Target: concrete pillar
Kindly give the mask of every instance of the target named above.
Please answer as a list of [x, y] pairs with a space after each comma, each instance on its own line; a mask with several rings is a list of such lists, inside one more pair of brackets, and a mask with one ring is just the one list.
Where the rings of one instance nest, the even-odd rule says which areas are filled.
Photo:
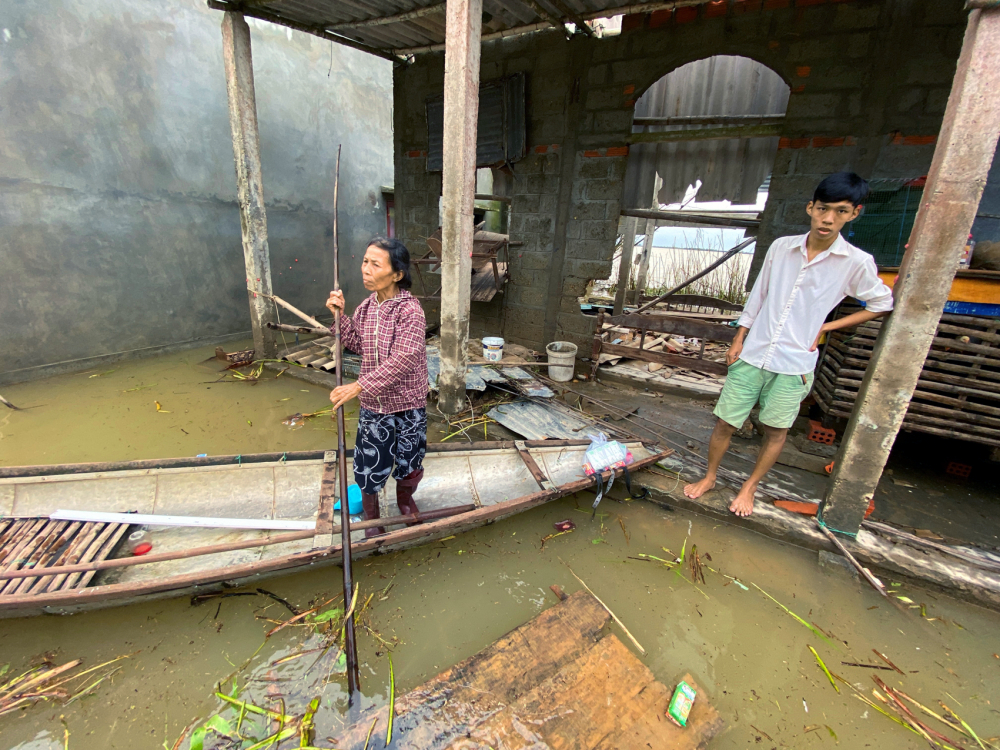
[[634, 217], [625, 217], [623, 223], [623, 242], [618, 277], [618, 282], [613, 309], [613, 315], [621, 315], [623, 311], [631, 270], [634, 244], [638, 220]]
[[1000, 9], [970, 11], [963, 46], [921, 205], [895, 287], [895, 311], [884, 321], [849, 422], [827, 495], [818, 512], [822, 521], [833, 530], [852, 536], [858, 531], [908, 407], [941, 316], [957, 266], [959, 250], [966, 242], [980, 199], [1000, 133], [1000, 108], [996, 104], [995, 92], [1000, 88]]
[[276, 335], [265, 323], [277, 321], [273, 303], [264, 296], [272, 294], [267, 228], [264, 200], [249, 28], [241, 13], [225, 12], [222, 23], [223, 51], [240, 210], [243, 246], [255, 353], [257, 358], [274, 358], [277, 353]]
[[439, 379], [439, 408], [446, 414], [456, 414], [465, 408], [465, 386], [470, 307], [471, 261], [474, 232], [474, 205], [482, 8], [482, 0], [447, 0], [446, 16], [442, 197], [443, 201], [442, 233], [441, 368]]

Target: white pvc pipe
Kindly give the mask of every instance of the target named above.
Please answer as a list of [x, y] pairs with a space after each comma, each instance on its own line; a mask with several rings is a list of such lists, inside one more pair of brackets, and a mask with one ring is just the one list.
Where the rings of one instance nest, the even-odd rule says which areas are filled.
[[227, 528], [234, 529], [294, 531], [315, 529], [316, 520], [290, 520], [195, 517], [147, 514], [102, 512], [74, 510], [58, 510], [48, 516], [52, 520], [132, 524], [208, 528]]

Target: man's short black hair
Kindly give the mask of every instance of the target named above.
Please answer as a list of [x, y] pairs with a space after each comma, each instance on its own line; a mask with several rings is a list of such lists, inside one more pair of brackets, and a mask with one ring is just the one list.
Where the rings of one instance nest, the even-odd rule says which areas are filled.
[[410, 255], [408, 249], [400, 240], [377, 235], [368, 242], [368, 247], [373, 246], [388, 252], [393, 272], [403, 272], [403, 277], [396, 283], [400, 289], [409, 289], [413, 286], [410, 271]]
[[861, 204], [867, 198], [869, 191], [869, 185], [867, 181], [855, 173], [851, 172], [839, 172], [829, 176], [820, 182], [815, 191], [813, 198], [813, 202], [835, 203], [845, 201], [849, 201], [856, 207]]

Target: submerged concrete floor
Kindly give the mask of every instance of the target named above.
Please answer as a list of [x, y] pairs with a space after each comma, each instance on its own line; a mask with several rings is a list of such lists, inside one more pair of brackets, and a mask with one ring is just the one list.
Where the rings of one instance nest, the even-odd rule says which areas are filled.
[[[905, 529], [929, 530], [954, 543], [974, 544], [995, 551], [1000, 550], [1000, 494], [996, 489], [1000, 464], [989, 460], [989, 450], [983, 446], [917, 433], [904, 433], [899, 435], [875, 495], [875, 510], [871, 518]], [[632, 420], [611, 420], [636, 433], [652, 437], [656, 434], [673, 441], [671, 447], [691, 449], [707, 458], [707, 443], [716, 419], [712, 413], [714, 401], [674, 394], [653, 393], [620, 385], [607, 386], [599, 383], [574, 383], [572, 388], [618, 406], [635, 410], [636, 415], [657, 424]], [[767, 479], [804, 497], [822, 499], [829, 481], [825, 476], [779, 463]], [[723, 466], [745, 473], [750, 471], [762, 440], [756, 433], [751, 440], [734, 437]], [[961, 479], [945, 473], [951, 461], [973, 465], [969, 478]], [[818, 459], [814, 462], [820, 465], [831, 459]], [[758, 496], [758, 503], [770, 501]]]

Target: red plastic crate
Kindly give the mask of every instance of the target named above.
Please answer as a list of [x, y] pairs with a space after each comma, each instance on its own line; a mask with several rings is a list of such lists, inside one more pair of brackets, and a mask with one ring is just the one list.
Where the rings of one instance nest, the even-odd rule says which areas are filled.
[[972, 470], [972, 466], [952, 461], [948, 465], [946, 469], [946, 473], [962, 478], [968, 478], [970, 475]]
[[836, 431], [832, 429], [824, 428], [821, 423], [815, 420], [809, 420], [810, 427], [810, 431], [807, 437], [808, 440], [822, 444], [831, 445], [834, 443], [836, 436]]

